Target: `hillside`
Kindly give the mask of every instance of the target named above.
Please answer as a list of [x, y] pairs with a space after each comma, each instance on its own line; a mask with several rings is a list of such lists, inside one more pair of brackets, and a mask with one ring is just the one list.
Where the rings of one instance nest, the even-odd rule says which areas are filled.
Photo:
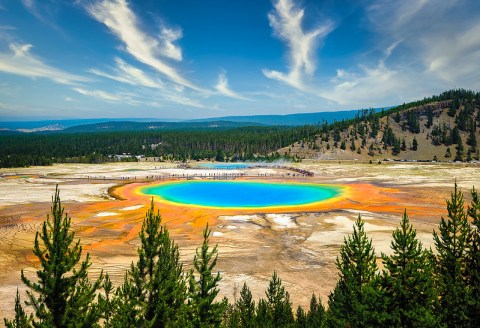
[[423, 100], [406, 104], [384, 111], [377, 113], [371, 110], [362, 112], [354, 119], [323, 127], [322, 132], [313, 138], [301, 140], [287, 147], [280, 149], [278, 153], [296, 157], [329, 160], [357, 160], [364, 161], [386, 159], [399, 160], [436, 161], [470, 161], [479, 159], [480, 121], [480, 94], [464, 90], [453, 90]]

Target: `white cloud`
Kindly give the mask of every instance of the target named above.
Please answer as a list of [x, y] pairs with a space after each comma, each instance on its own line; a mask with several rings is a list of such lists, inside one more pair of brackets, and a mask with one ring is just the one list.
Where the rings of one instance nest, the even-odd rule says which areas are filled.
[[163, 55], [167, 57], [178, 61], [182, 61], [182, 53], [181, 49], [173, 43], [178, 40], [182, 37], [182, 33], [181, 29], [174, 29], [163, 26], [160, 31], [159, 39], [161, 42]]
[[23, 5], [30, 13], [32, 15], [44, 24], [57, 31], [63, 34], [63, 30], [56, 25], [55, 21], [55, 17], [59, 9], [58, 5], [60, 5], [55, 1], [48, 1], [42, 0], [44, 1], [30, 0], [21, 0]]
[[124, 43], [126, 51], [136, 59], [141, 62], [153, 68], [166, 76], [172, 81], [179, 84], [194, 90], [201, 91], [201, 89], [180, 75], [175, 68], [166, 63], [162, 57], [176, 60], [178, 61], [182, 59], [181, 49], [173, 43], [175, 41], [181, 37], [181, 31], [162, 27], [158, 38], [152, 37], [140, 28], [138, 20], [134, 12], [130, 9], [126, 0], [103, 0], [87, 6], [87, 11], [98, 21], [106, 25], [113, 34]]
[[149, 76], [143, 71], [138, 68], [131, 65], [127, 63], [123, 60], [117, 57], [115, 58], [116, 66], [114, 74], [110, 74], [97, 69], [90, 70], [91, 73], [114, 80], [119, 81], [117, 82], [125, 83], [136, 86], [142, 86], [152, 88], [157, 88], [161, 89], [164, 88], [164, 84], [159, 79], [155, 79]]
[[309, 89], [304, 82], [305, 75], [312, 76], [316, 68], [316, 59], [315, 52], [318, 46], [320, 40], [330, 33], [333, 28], [333, 24], [329, 21], [319, 26], [308, 32], [304, 31], [302, 25], [304, 17], [304, 9], [296, 7], [292, 0], [278, 0], [274, 5], [275, 10], [268, 15], [270, 24], [276, 36], [286, 43], [289, 50], [289, 66], [290, 70], [287, 74], [274, 70], [263, 69], [263, 73], [267, 78], [275, 79], [304, 91]]
[[381, 106], [392, 105], [432, 95], [454, 87], [461, 87], [475, 89], [480, 87], [480, 2], [457, 0], [448, 1], [434, 0], [406, 0], [402, 1], [378, 0], [371, 3], [367, 8], [367, 13], [372, 29], [376, 34], [375, 44], [379, 47], [366, 56], [359, 57], [364, 61], [371, 57], [372, 53], [378, 56], [372, 60], [375, 64], [368, 62], [359, 65], [357, 69], [338, 69], [336, 78], [331, 79], [331, 85], [320, 92], [322, 96], [343, 105], [356, 106]]
[[399, 1], [377, 0], [367, 10], [370, 20], [380, 36], [379, 43], [390, 43], [401, 40], [404, 48], [402, 54], [405, 64], [415, 67], [416, 71], [422, 71], [424, 79], [436, 77], [441, 79], [445, 88], [460, 86], [472, 88], [480, 86], [480, 2], [476, 1], [454, 0], [450, 1], [434, 0], [411, 0]]
[[228, 81], [225, 71], [219, 75], [217, 86], [216, 84], [215, 89], [222, 94], [228, 97], [237, 99], [242, 100], [249, 100], [249, 99], [234, 91], [229, 88]]
[[455, 82], [460, 80], [473, 81], [478, 81], [480, 77], [480, 23], [477, 23], [461, 33], [456, 34], [447, 39], [436, 39], [435, 42], [429, 42], [428, 46], [425, 50], [425, 62], [429, 71], [447, 82]]
[[132, 98], [129, 96], [111, 93], [100, 90], [89, 90], [82, 88], [73, 88], [73, 90], [83, 95], [111, 102], [127, 102], [130, 104], [136, 104], [136, 102], [132, 102]]
[[87, 78], [69, 73], [51, 66], [45, 63], [40, 59], [31, 54], [30, 50], [34, 47], [30, 44], [24, 44], [10, 43], [9, 45], [10, 53], [0, 53], [0, 71], [12, 74], [34, 78], [46, 78], [59, 83], [72, 85], [78, 82], [85, 82], [89, 81]]

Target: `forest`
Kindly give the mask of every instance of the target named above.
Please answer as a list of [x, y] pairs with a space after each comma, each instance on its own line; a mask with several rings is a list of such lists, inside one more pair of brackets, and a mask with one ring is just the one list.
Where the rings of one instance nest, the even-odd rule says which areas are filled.
[[442, 218], [438, 227], [433, 233], [435, 250], [427, 249], [418, 241], [415, 230], [405, 212], [392, 236], [391, 255], [375, 254], [371, 240], [365, 232], [363, 219], [359, 216], [353, 227], [353, 232], [345, 238], [336, 261], [339, 281], [324, 303], [313, 291], [309, 308], [295, 308], [278, 272], [273, 272], [264, 297], [255, 301], [246, 283], [235, 301], [218, 299], [220, 274], [214, 270], [217, 262], [217, 247], [209, 244], [210, 230], [207, 224], [203, 234], [203, 242], [194, 255], [192, 269], [186, 271], [180, 259], [179, 247], [171, 237], [153, 203], [147, 212], [139, 234], [138, 260], [131, 263], [120, 286], [114, 286], [106, 272], [92, 280], [88, 273], [91, 262], [88, 254], [82, 258], [82, 245], [70, 228], [71, 219], [64, 211], [57, 188], [49, 215], [35, 238], [33, 252], [40, 264], [35, 279], [28, 278], [22, 270], [21, 277], [27, 288], [26, 301], [18, 292], [11, 305], [15, 310], [15, 318], [5, 319], [6, 327], [281, 327], [480, 327], [480, 199], [474, 187], [471, 192], [471, 202], [466, 207], [462, 192], [455, 186], [446, 204], [448, 215]]
[[[136, 156], [156, 157], [164, 161], [214, 160], [219, 161], [271, 161], [283, 158], [290, 160], [300, 160], [296, 153], [278, 152], [278, 150], [300, 142], [301, 148], [308, 147], [318, 151], [324, 144], [326, 149], [337, 148], [344, 150], [348, 148], [359, 153], [363, 151], [372, 156], [380, 154], [387, 149], [394, 155], [406, 150], [417, 151], [418, 145], [415, 137], [410, 145], [396, 136], [389, 124], [390, 120], [401, 126], [403, 131], [408, 131], [414, 135], [426, 128], [431, 130], [428, 136], [433, 146], [441, 145], [452, 146], [443, 157], [447, 160], [468, 161], [480, 158], [476, 134], [480, 124], [480, 93], [462, 89], [447, 91], [439, 95], [380, 111], [369, 109], [359, 110], [355, 118], [336, 122], [319, 122], [315, 125], [295, 126], [254, 126], [237, 128], [222, 127], [216, 130], [206, 129], [185, 129], [161, 131], [134, 131], [78, 133], [28, 134], [0, 135], [0, 167], [21, 167], [33, 165], [50, 165], [54, 163], [102, 163], [115, 160], [115, 154], [128, 154], [132, 157], [123, 160], [137, 161]], [[452, 118], [452, 124], [433, 125], [433, 120], [440, 110], [448, 108], [448, 116]], [[420, 117], [427, 117], [426, 124], [420, 123]], [[463, 142], [459, 132], [468, 134]], [[386, 124], [380, 121], [384, 116], [388, 118]]]
[[301, 127], [247, 127], [231, 129], [212, 130], [179, 130], [160, 132], [149, 131], [127, 132], [114, 132], [67, 134], [21, 135], [13, 135], [0, 137], [1, 144], [0, 151], [0, 167], [16, 167], [34, 165], [48, 165], [54, 163], [78, 162], [83, 163], [101, 163], [114, 160], [108, 155], [125, 154], [159, 157], [166, 161], [171, 160], [179, 161], [208, 159], [240, 161], [251, 160], [267, 160], [271, 158], [277, 158], [276, 150], [303, 138], [317, 133], [319, 127], [313, 126]]

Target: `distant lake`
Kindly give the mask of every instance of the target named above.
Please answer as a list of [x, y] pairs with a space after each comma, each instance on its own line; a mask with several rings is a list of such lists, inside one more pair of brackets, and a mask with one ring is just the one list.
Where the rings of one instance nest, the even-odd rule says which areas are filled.
[[328, 185], [301, 183], [284, 183], [249, 181], [178, 181], [157, 185], [144, 187], [140, 190], [145, 194], [157, 196], [161, 199], [171, 202], [183, 204], [213, 207], [234, 208], [256, 208], [286, 206], [305, 205], [330, 199], [340, 195], [342, 192], [342, 187], [332, 185]]

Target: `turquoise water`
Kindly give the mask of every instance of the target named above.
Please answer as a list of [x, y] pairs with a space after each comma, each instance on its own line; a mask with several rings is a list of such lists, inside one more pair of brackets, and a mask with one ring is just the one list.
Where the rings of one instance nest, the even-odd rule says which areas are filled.
[[215, 207], [253, 208], [266, 207], [304, 205], [329, 199], [339, 195], [341, 192], [341, 188], [334, 186], [294, 183], [275, 183], [253, 182], [223, 181], [181, 181], [142, 188], [142, 192], [148, 195], [158, 196], [165, 200], [177, 203]]
[[196, 165], [197, 167], [215, 169], [243, 169], [255, 166], [254, 164], [244, 163], [204, 163]]

